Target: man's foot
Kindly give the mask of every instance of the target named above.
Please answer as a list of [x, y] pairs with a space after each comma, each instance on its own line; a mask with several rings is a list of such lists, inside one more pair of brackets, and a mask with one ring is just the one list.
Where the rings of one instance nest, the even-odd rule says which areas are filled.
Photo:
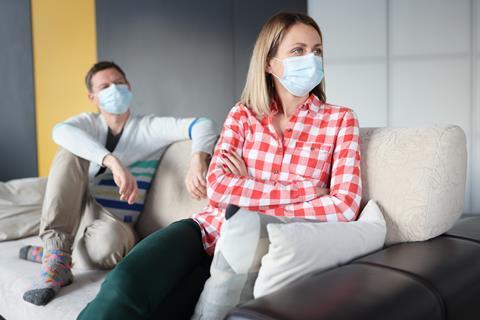
[[26, 301], [36, 305], [45, 305], [51, 301], [62, 287], [68, 285], [73, 282], [73, 275], [71, 271], [71, 256], [70, 254], [60, 250], [49, 250], [45, 252], [42, 264], [41, 280], [33, 286], [32, 289], [24, 293], [23, 298]]
[[42, 263], [43, 253], [43, 247], [39, 246], [34, 246], [29, 245], [22, 247], [19, 252], [19, 258], [22, 259], [34, 262], [41, 263]]

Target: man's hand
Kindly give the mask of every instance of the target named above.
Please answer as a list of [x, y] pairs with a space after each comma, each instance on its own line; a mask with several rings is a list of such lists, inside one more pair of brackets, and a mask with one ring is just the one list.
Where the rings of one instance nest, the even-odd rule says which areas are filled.
[[198, 200], [203, 199], [207, 197], [206, 189], [207, 187], [206, 176], [208, 168], [208, 162], [211, 156], [207, 153], [202, 152], [198, 152], [193, 154], [191, 159], [190, 166], [187, 172], [185, 179], [185, 183], [187, 190], [192, 198]]
[[111, 154], [109, 154], [103, 158], [103, 165], [111, 170], [116, 184], [119, 188], [120, 200], [127, 201], [129, 205], [135, 203], [138, 199], [138, 191], [136, 179], [122, 163], [120, 160]]
[[226, 166], [227, 171], [234, 175], [239, 176], [246, 176], [249, 174], [248, 173], [244, 160], [234, 152], [231, 152], [226, 150], [222, 150], [220, 154], [220, 156], [222, 160]]

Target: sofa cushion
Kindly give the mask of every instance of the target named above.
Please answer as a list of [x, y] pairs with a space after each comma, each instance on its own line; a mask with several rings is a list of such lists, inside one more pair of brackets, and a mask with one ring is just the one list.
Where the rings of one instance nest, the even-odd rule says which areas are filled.
[[39, 230], [41, 212], [41, 208], [43, 201], [46, 184], [46, 178], [26, 178], [22, 179], [11, 180], [7, 182], [0, 182], [0, 241], [16, 239], [38, 234]]
[[32, 237], [19, 240], [0, 242], [0, 315], [9, 320], [21, 320], [25, 319], [48, 320], [57, 319], [72, 320], [76, 319], [81, 310], [95, 297], [106, 274], [106, 271], [89, 271], [73, 269], [74, 279], [74, 283], [66, 287], [62, 288], [57, 296], [46, 307], [39, 307], [26, 302], [22, 298], [23, 294], [40, 275], [41, 268], [40, 264], [19, 259], [18, 254], [21, 247], [27, 245], [40, 245], [42, 241], [37, 237]]
[[353, 259], [382, 248], [384, 244], [386, 231], [385, 221], [378, 207], [371, 199], [356, 222], [307, 223], [303, 222], [285, 224], [267, 224], [268, 235], [270, 242], [268, 253], [262, 258], [260, 270], [254, 288], [254, 294], [255, 298], [274, 292], [314, 271], [325, 270], [348, 262]]
[[459, 126], [438, 126], [430, 128], [375, 128], [361, 129], [361, 145], [362, 159], [361, 163], [363, 188], [362, 203], [366, 203], [370, 199], [376, 200], [384, 215], [387, 225], [387, 232], [386, 243], [390, 244], [408, 241], [420, 241], [429, 239], [439, 235], [450, 229], [463, 211], [466, 176], [466, 163], [467, 159], [465, 134]]

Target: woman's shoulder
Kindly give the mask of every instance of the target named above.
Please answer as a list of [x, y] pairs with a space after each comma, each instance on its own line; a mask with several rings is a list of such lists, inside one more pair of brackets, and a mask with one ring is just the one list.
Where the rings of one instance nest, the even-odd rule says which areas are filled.
[[333, 104], [326, 102], [324, 104], [323, 102], [323, 107], [327, 110], [343, 113], [348, 112], [353, 112], [353, 109], [349, 107], [342, 105]]
[[228, 116], [234, 118], [238, 120], [244, 119], [248, 119], [249, 117], [254, 116], [254, 113], [251, 108], [247, 107], [244, 103], [240, 102], [237, 102], [231, 109]]
[[325, 102], [322, 107], [326, 112], [332, 115], [336, 115], [337, 117], [342, 118], [346, 116], [351, 116], [356, 117], [356, 115], [353, 109], [349, 107], [342, 105], [330, 104], [332, 103]]

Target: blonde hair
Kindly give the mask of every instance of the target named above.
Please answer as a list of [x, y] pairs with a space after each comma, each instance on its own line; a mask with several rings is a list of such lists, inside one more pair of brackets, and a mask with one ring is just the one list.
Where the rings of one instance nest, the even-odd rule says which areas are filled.
[[[262, 28], [256, 41], [251, 58], [245, 86], [242, 93], [240, 102], [249, 107], [259, 116], [264, 115], [271, 115], [270, 107], [275, 94], [272, 76], [266, 72], [267, 62], [276, 55], [279, 46], [290, 27], [298, 23], [300, 23], [311, 26], [318, 32], [322, 41], [322, 35], [320, 29], [314, 20], [306, 14], [300, 13], [296, 13], [282, 12], [269, 19]], [[315, 94], [321, 101], [326, 102], [325, 89], [325, 84], [324, 79], [311, 92]]]

